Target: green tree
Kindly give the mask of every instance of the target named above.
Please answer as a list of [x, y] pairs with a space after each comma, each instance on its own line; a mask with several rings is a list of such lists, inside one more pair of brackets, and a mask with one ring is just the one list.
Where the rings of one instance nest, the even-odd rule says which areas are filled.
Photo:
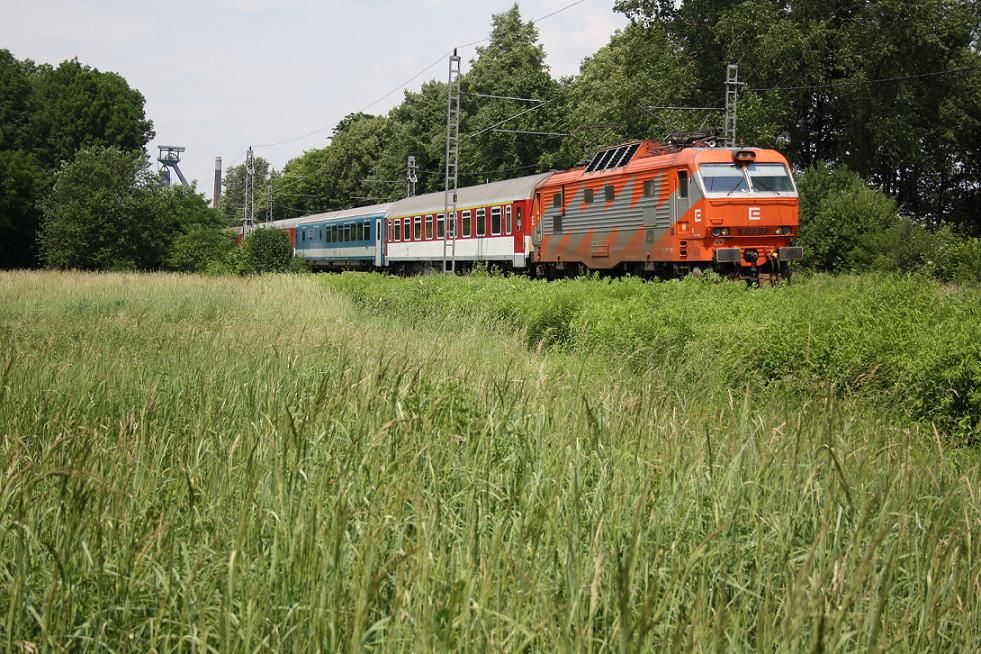
[[56, 68], [47, 65], [31, 66], [34, 91], [34, 139], [38, 146], [38, 157], [42, 165], [50, 169], [56, 168], [61, 162], [71, 160], [80, 148], [99, 145], [112, 146], [123, 151], [141, 151], [154, 136], [153, 124], [144, 114], [145, 99], [140, 92], [130, 87], [124, 78], [114, 73], [100, 71], [84, 65], [73, 59], [62, 63]]
[[65, 165], [56, 173], [52, 190], [41, 203], [43, 218], [40, 235], [41, 250], [47, 265], [57, 268], [75, 268], [87, 270], [150, 269], [158, 267], [163, 249], [163, 224], [157, 195], [158, 183], [143, 152], [127, 152], [114, 147], [94, 146], [81, 149], [72, 162]]
[[383, 139], [385, 146], [378, 155], [372, 177], [381, 180], [390, 180], [386, 187], [392, 200], [401, 198], [404, 194], [404, 184], [393, 182], [405, 179], [407, 156], [415, 156], [418, 172], [417, 194], [441, 190], [444, 182], [442, 164], [445, 154], [447, 87], [444, 82], [430, 81], [423, 84], [418, 92], [406, 91], [403, 101], [389, 112]]
[[160, 218], [160, 237], [164, 266], [169, 269], [187, 272], [204, 272], [210, 263], [222, 259], [227, 253], [229, 242], [234, 243], [234, 239], [225, 224], [220, 211], [211, 207], [203, 195], [197, 191], [195, 186], [188, 187], [180, 185], [158, 190], [156, 200]]
[[144, 97], [131, 88], [120, 76], [91, 69], [74, 60], [55, 67], [15, 59], [9, 51], [0, 49], [0, 268], [36, 266], [38, 262], [37, 233], [41, 219], [38, 202], [50, 187], [53, 174], [63, 161], [71, 160], [80, 147], [94, 145], [110, 145], [126, 150], [141, 150], [153, 135], [152, 124], [144, 116]]
[[[552, 167], [562, 141], [552, 136], [516, 133], [494, 130], [511, 130], [527, 132], [563, 132], [567, 126], [562, 86], [550, 76], [537, 28], [532, 22], [523, 22], [516, 3], [509, 10], [492, 16], [492, 25], [489, 44], [477, 48], [477, 57], [471, 61], [471, 68], [462, 78], [461, 85], [468, 110], [462, 115], [460, 169], [465, 178], [460, 182], [466, 184], [529, 174]], [[530, 103], [482, 96], [506, 96], [539, 100], [543, 103], [535, 109]], [[533, 109], [518, 117], [513, 116], [528, 109]]]
[[693, 66], [672, 42], [666, 30], [660, 25], [645, 26], [634, 22], [612, 36], [609, 43], [582, 63], [580, 73], [571, 83], [568, 94], [573, 137], [566, 140], [565, 146], [571, 157], [577, 159], [591, 149], [633, 139], [646, 138], [662, 138], [672, 132], [697, 129], [704, 117], [685, 112], [655, 109], [650, 106], [679, 106], [692, 96]]
[[391, 198], [391, 189], [397, 185], [373, 183], [373, 177], [379, 156], [384, 149], [387, 132], [387, 120], [383, 117], [360, 114], [351, 114], [343, 119], [334, 129], [330, 144], [322, 148], [312, 149], [287, 163], [274, 186], [274, 203], [288, 208], [293, 216], [374, 203]]

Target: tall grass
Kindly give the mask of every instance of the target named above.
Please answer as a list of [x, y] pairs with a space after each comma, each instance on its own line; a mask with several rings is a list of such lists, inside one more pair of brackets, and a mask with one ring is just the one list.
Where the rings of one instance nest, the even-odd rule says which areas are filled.
[[946, 287], [926, 278], [871, 275], [845, 277], [811, 276], [778, 288], [751, 289], [742, 284], [707, 279], [651, 284], [635, 279], [616, 280], [580, 279], [548, 284], [521, 278], [439, 278], [392, 280], [377, 275], [324, 276], [323, 283], [349, 297], [357, 306], [380, 315], [393, 314], [420, 321], [498, 321], [504, 330], [522, 333], [531, 348], [548, 347], [615, 358], [638, 371], [658, 369], [673, 388], [683, 386], [709, 392], [734, 388], [775, 386], [794, 389], [807, 396], [826, 384], [900, 411], [913, 418], [934, 421], [943, 432], [972, 441], [981, 436], [981, 287]]
[[710, 392], [666, 383], [667, 367], [628, 365], [601, 350], [527, 347], [527, 334], [502, 330], [476, 309], [466, 321], [423, 320], [397, 303], [394, 311], [371, 310], [309, 277], [206, 280], [191, 277], [16, 273], [0, 275], [0, 645], [8, 651], [433, 651], [843, 650], [972, 651], [981, 646], [981, 507], [978, 452], [956, 447], [926, 426], [825, 385], [806, 398], [780, 388]]

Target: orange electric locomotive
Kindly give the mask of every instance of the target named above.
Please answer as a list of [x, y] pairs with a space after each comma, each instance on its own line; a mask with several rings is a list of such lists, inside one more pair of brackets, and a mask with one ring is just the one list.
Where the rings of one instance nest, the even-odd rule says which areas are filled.
[[792, 245], [798, 229], [798, 196], [785, 158], [774, 150], [745, 147], [734, 148], [714, 147], [712, 140], [695, 138], [660, 144], [650, 141], [634, 142], [599, 151], [584, 166], [554, 174], [536, 188], [530, 223], [532, 272], [544, 278], [587, 270], [621, 271], [639, 275], [671, 277], [708, 270], [756, 281], [762, 277], [777, 278], [789, 276], [789, 263], [802, 258], [802, 248]]

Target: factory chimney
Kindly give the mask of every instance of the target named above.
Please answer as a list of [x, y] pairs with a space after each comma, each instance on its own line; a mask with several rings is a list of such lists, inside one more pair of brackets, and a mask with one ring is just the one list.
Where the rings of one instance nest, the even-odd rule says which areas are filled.
[[222, 161], [221, 157], [216, 157], [215, 162], [214, 190], [213, 195], [213, 207], [217, 208], [219, 203], [221, 194], [222, 172]]

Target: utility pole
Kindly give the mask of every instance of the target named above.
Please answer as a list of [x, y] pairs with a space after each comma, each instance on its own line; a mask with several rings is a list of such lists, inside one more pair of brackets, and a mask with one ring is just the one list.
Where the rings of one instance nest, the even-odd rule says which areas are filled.
[[726, 103], [725, 126], [725, 142], [728, 147], [736, 147], [737, 110], [737, 104], [739, 88], [741, 85], [738, 80], [738, 64], [728, 64], [726, 71]]
[[267, 190], [266, 197], [267, 203], [266, 222], [271, 224], [273, 216], [273, 188], [271, 178], [267, 181]]
[[412, 197], [416, 195], [417, 173], [416, 157], [411, 155], [407, 159], [406, 184], [405, 197]]
[[243, 222], [243, 237], [255, 229], [254, 203], [254, 175], [255, 171], [253, 151], [251, 145], [247, 151], [245, 165], [244, 213]]
[[[443, 253], [443, 272], [455, 273], [455, 248], [457, 235], [455, 226], [457, 202], [460, 106], [460, 64], [461, 60], [455, 48], [449, 60], [447, 118], [445, 158], [446, 171], [445, 176], [444, 206]], [[452, 221], [454, 224], [451, 251], [451, 260], [447, 262], [447, 239]]]

